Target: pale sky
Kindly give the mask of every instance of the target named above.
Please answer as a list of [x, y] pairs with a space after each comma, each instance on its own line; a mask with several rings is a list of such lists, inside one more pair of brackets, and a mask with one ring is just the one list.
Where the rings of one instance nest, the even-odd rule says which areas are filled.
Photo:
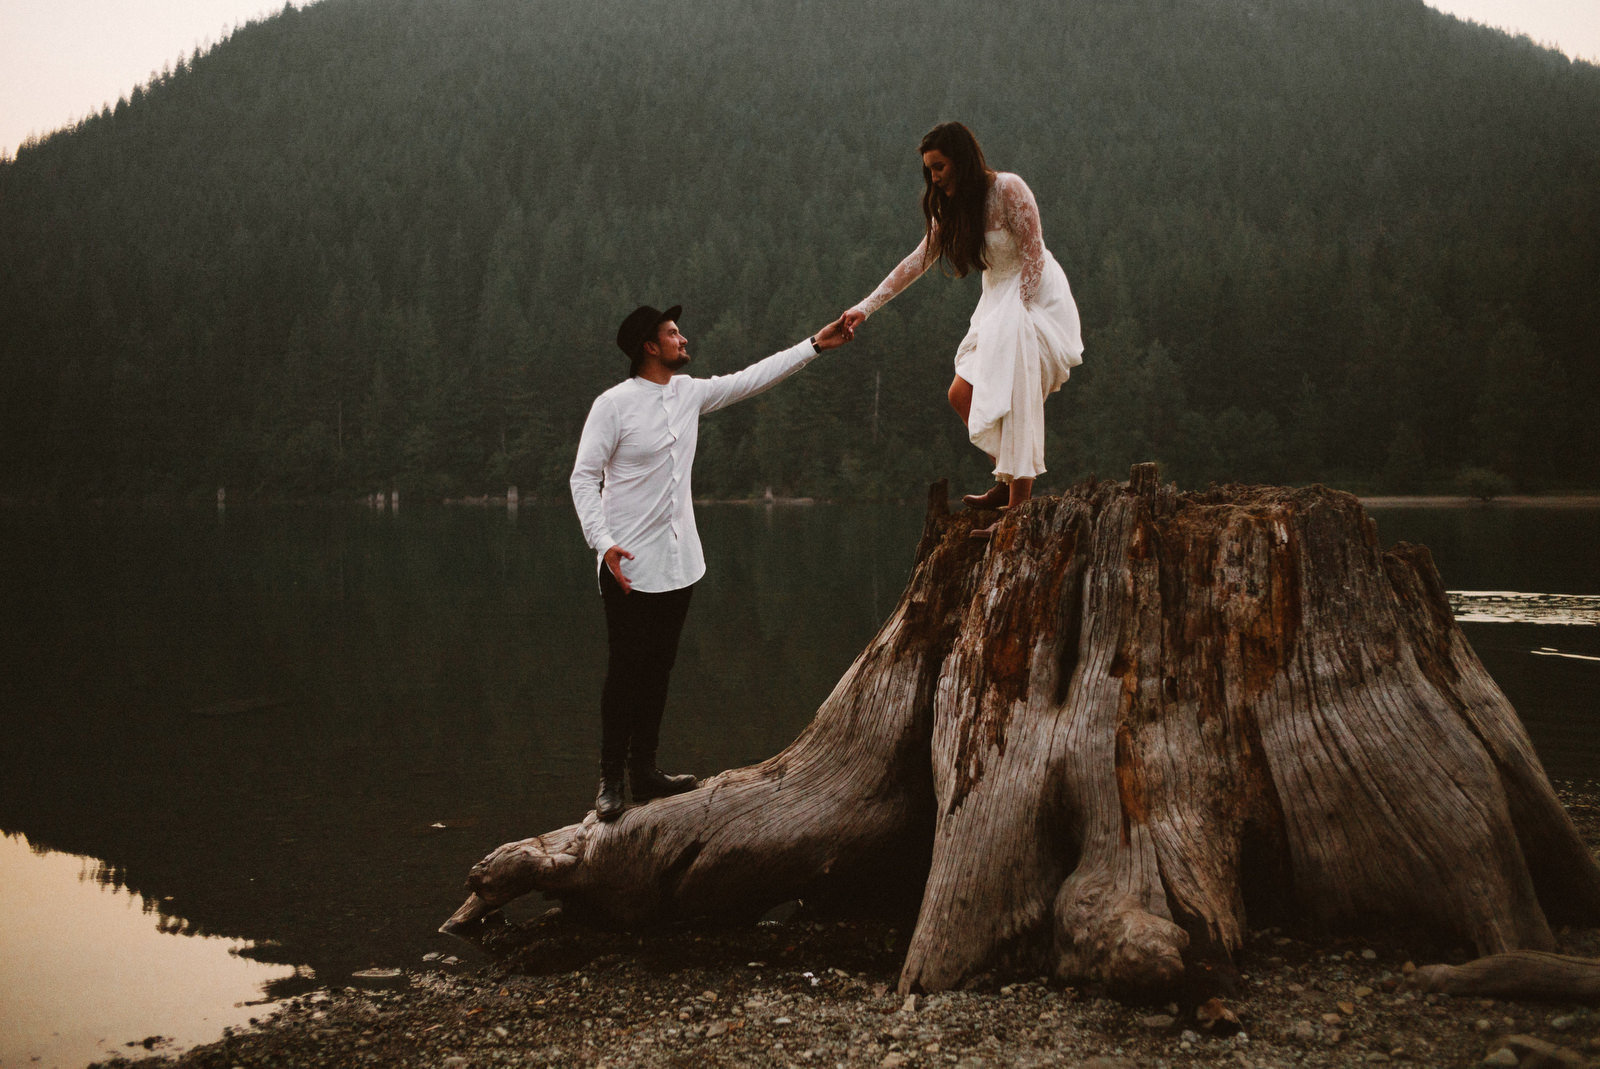
[[[282, 9], [283, 1], [257, 0], [0, 0], [0, 153], [11, 154], [29, 133], [42, 135], [71, 124], [119, 98], [179, 56], [221, 40], [235, 26]], [[1573, 57], [1600, 63], [1600, 0], [1434, 0], [1433, 7], [1466, 19], [1528, 35], [1536, 41], [1557, 47]]]
[[222, 40], [236, 26], [282, 9], [284, 0], [257, 0], [0, 0], [0, 152], [12, 155], [30, 133], [42, 135], [72, 124], [123, 96], [177, 59]]

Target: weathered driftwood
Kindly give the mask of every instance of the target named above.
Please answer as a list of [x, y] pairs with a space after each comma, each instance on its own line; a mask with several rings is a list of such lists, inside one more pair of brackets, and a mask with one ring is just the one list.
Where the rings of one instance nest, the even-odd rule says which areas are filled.
[[922, 884], [921, 908], [901, 975], [902, 990], [947, 988], [980, 971], [1027, 970], [1132, 989], [1162, 988], [1232, 960], [1252, 908], [1350, 927], [1400, 919], [1464, 937], [1484, 953], [1552, 946], [1549, 920], [1600, 922], [1600, 873], [1549, 785], [1515, 714], [1459, 632], [1427, 550], [1406, 544], [1381, 552], [1374, 526], [1354, 497], [1322, 488], [1230, 487], [1180, 495], [1141, 464], [1128, 484], [1087, 484], [1008, 514], [987, 546], [967, 534], [992, 514], [949, 515], [943, 486], [935, 488], [912, 576], [898, 606], [795, 743], [768, 761], [715, 776], [697, 791], [631, 809], [612, 825], [586, 821], [497, 849], [471, 871], [469, 900], [444, 927], [454, 931], [534, 888], [589, 914], [625, 926], [673, 916], [750, 914], [828, 883], [849, 887], [884, 857], [914, 857], [899, 877]]
[[1460, 965], [1431, 965], [1418, 968], [1409, 982], [1422, 991], [1443, 993], [1455, 996], [1475, 996], [1600, 1004], [1600, 961], [1535, 951], [1514, 951], [1480, 958]]

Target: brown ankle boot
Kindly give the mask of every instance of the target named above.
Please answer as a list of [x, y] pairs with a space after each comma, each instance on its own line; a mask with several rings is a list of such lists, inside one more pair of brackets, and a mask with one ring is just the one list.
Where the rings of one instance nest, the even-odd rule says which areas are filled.
[[969, 494], [963, 496], [962, 502], [965, 507], [973, 509], [989, 509], [1005, 507], [1009, 502], [1010, 488], [1008, 483], [997, 482], [991, 489], [982, 494]]

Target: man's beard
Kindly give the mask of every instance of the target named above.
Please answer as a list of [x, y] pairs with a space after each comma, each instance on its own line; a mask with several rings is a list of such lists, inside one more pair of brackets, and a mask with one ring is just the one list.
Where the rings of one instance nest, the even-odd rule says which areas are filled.
[[680, 352], [678, 355], [670, 360], [663, 360], [663, 364], [671, 371], [675, 371], [680, 370], [690, 362], [690, 356], [685, 352]]

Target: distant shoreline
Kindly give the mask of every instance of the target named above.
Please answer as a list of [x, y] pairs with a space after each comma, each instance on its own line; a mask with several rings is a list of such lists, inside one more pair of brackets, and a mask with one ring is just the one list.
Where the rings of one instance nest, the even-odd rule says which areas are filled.
[[1524, 508], [1600, 508], [1600, 494], [1581, 493], [1564, 495], [1510, 495], [1498, 496], [1486, 501], [1459, 495], [1356, 495], [1364, 507], [1374, 508], [1490, 508], [1501, 507]]
[[[1546, 494], [1506, 494], [1486, 501], [1458, 494], [1354, 494], [1367, 508], [1497, 508], [1600, 509], [1600, 491]], [[72, 506], [94, 508], [191, 506], [204, 508], [356, 505], [382, 512], [397, 506], [388, 502], [379, 506], [373, 497], [348, 497], [340, 493], [302, 498], [238, 497], [216, 506], [205, 496], [90, 497], [71, 501]], [[819, 505], [878, 504], [910, 505], [913, 498], [865, 500], [804, 496], [757, 496], [740, 498], [698, 497], [693, 500], [696, 506], [766, 506], [799, 507]], [[400, 504], [410, 508], [457, 507], [539, 507], [554, 504], [570, 507], [566, 499], [528, 495], [513, 505], [505, 495], [483, 495], [437, 498], [400, 498]], [[14, 510], [62, 507], [62, 501], [0, 496], [0, 509]], [[1059, 495], [1068, 488], [1040, 491], [1039, 497]], [[1179, 491], [1199, 491], [1194, 486]]]

